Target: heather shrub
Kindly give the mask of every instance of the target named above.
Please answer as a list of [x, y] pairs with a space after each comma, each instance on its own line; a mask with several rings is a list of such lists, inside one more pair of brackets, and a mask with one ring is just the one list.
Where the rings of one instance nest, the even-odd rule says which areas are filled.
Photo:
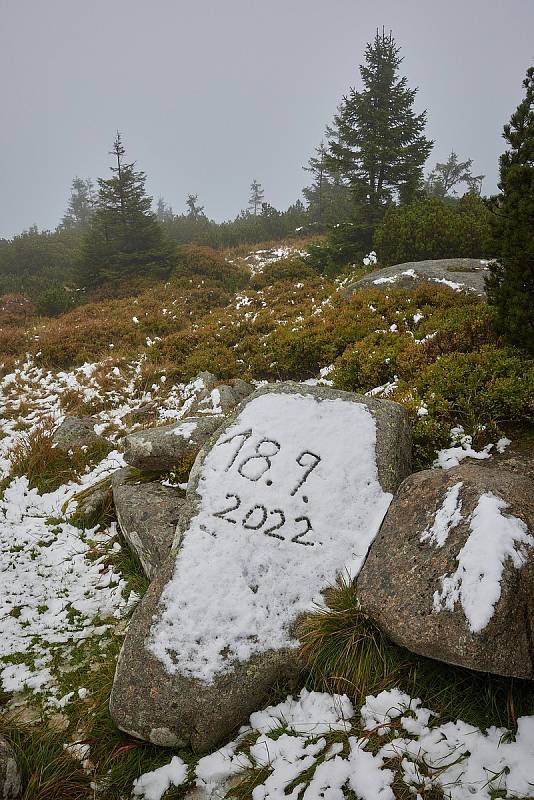
[[317, 271], [310, 266], [305, 259], [295, 257], [291, 258], [282, 259], [267, 266], [263, 270], [252, 277], [250, 283], [251, 287], [255, 289], [260, 289], [280, 281], [285, 281], [292, 282], [306, 280], [317, 275]]
[[393, 206], [389, 209], [374, 235], [374, 245], [381, 264], [385, 266], [411, 261], [463, 257], [479, 258], [491, 255], [491, 214], [482, 200], [474, 195], [467, 195], [456, 202], [444, 201], [436, 198], [432, 198], [407, 205]]
[[202, 280], [206, 280], [219, 285], [231, 292], [235, 292], [247, 285], [249, 280], [249, 274], [242, 268], [228, 261], [218, 252], [208, 247], [186, 245], [177, 248], [176, 265], [172, 275], [183, 278], [196, 278]]

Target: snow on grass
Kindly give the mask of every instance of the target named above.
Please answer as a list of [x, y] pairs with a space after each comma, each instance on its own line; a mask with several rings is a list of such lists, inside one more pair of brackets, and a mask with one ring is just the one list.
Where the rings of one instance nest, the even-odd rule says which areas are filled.
[[296, 699], [289, 697], [282, 703], [251, 715], [249, 726], [242, 728], [237, 739], [200, 760], [187, 771], [185, 763], [175, 755], [169, 764], [141, 777], [135, 784], [134, 796], [152, 800], [160, 800], [168, 787], [186, 784], [204, 791], [202, 796], [224, 797], [230, 787], [229, 781], [253, 781], [252, 800], [323, 800], [357, 796], [361, 800], [394, 800], [393, 781], [402, 782], [415, 797], [428, 796], [428, 792], [439, 791], [450, 800], [491, 800], [495, 797], [510, 798], [531, 798], [534, 784], [534, 717], [519, 717], [515, 735], [503, 728], [491, 727], [485, 732], [460, 720], [440, 723], [433, 711], [422, 706], [421, 701], [394, 688], [366, 698], [357, 714], [347, 697], [303, 690]]
[[[71, 500], [81, 485], [70, 483], [51, 493], [40, 495], [37, 490], [29, 488], [27, 477], [16, 478], [8, 485], [0, 502], [0, 573], [2, 584], [0, 599], [0, 615], [2, 634], [0, 638], [0, 679], [2, 688], [9, 692], [20, 692], [26, 687], [40, 692], [53, 699], [55, 695], [55, 680], [50, 670], [55, 648], [65, 645], [74, 646], [82, 640], [92, 636], [99, 636], [121, 617], [128, 604], [124, 596], [125, 581], [111, 569], [105, 566], [103, 558], [89, 557], [96, 543], [103, 545], [116, 534], [113, 529], [98, 534], [94, 531], [82, 532], [68, 522], [66, 516], [72, 508]], [[82, 485], [86, 486], [101, 479], [123, 465], [122, 455], [112, 452], [95, 470], [83, 477]]]
[[132, 797], [141, 797], [147, 800], [161, 800], [165, 792], [172, 787], [176, 787], [184, 783], [187, 777], [187, 766], [183, 760], [178, 756], [173, 756], [172, 760], [166, 765], [143, 775], [134, 782]]
[[[478, 633], [485, 628], [493, 616], [495, 606], [501, 595], [501, 580], [506, 562], [510, 561], [517, 570], [523, 567], [527, 559], [527, 547], [534, 548], [534, 538], [523, 521], [517, 517], [501, 513], [509, 507], [505, 501], [488, 492], [481, 496], [474, 511], [469, 519], [470, 533], [466, 542], [456, 557], [458, 566], [453, 573], [442, 578], [442, 589], [434, 593], [434, 610], [438, 612], [445, 609], [453, 611], [457, 602], [461, 603], [472, 633]], [[454, 511], [458, 520], [459, 510]]]
[[280, 246], [282, 247], [257, 250], [244, 257], [243, 260], [250, 270], [252, 276], [262, 272], [266, 267], [283, 259], [292, 257], [307, 258], [308, 254], [306, 250], [300, 250], [297, 248], [289, 246]]
[[[480, 451], [476, 451], [472, 446], [472, 436], [466, 434], [462, 426], [458, 426], [451, 429], [451, 447], [443, 449], [437, 452], [437, 457], [433, 465], [435, 467], [440, 467], [444, 469], [450, 469], [459, 465], [461, 461], [468, 457], [474, 459], [481, 460], [489, 458], [493, 444], [488, 444]], [[503, 440], [499, 440], [502, 446]], [[503, 450], [498, 451], [503, 453]]]
[[269, 393], [248, 402], [235, 421], [221, 435], [202, 466], [198, 487], [200, 507], [185, 533], [172, 577], [161, 596], [159, 619], [154, 623], [148, 647], [172, 675], [177, 672], [210, 683], [236, 660], [242, 662], [264, 650], [298, 646], [289, 630], [291, 621], [321, 601], [321, 590], [330, 585], [345, 567], [356, 576], [392, 498], [378, 484], [375, 450], [377, 425], [365, 405], [340, 399], [319, 401], [311, 395]]

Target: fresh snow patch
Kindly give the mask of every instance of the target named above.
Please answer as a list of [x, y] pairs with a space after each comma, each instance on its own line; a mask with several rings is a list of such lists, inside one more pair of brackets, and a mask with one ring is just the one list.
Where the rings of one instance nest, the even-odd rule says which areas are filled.
[[166, 434], [171, 435], [190, 440], [193, 434], [198, 426], [198, 422], [184, 422], [179, 425], [175, 427]]
[[451, 530], [459, 524], [462, 519], [461, 510], [462, 504], [459, 498], [459, 493], [464, 483], [459, 482], [448, 489], [442, 504], [435, 515], [433, 524], [422, 533], [420, 539], [421, 543], [428, 542], [440, 548], [444, 545]]
[[363, 258], [363, 265], [366, 266], [372, 266], [376, 265], [378, 258], [377, 260], [377, 255], [375, 251], [371, 251], [368, 255]]
[[178, 756], [174, 756], [169, 763], [150, 772], [144, 774], [134, 782], [132, 797], [141, 797], [145, 800], [161, 800], [165, 792], [172, 787], [176, 787], [184, 783], [187, 777], [187, 766], [183, 760]]
[[505, 437], [503, 437], [497, 441], [496, 446], [495, 446], [498, 453], [504, 453], [507, 448], [511, 443], [511, 440]]
[[283, 727], [295, 733], [318, 735], [334, 731], [342, 731], [347, 732], [351, 729], [349, 721], [354, 717], [354, 709], [352, 703], [346, 695], [334, 695], [302, 689], [297, 700], [290, 696], [284, 701], [275, 706], [270, 706], [262, 711], [254, 712], [250, 718], [250, 723], [253, 728], [261, 733], [268, 733]]
[[432, 281], [438, 283], [445, 285], [452, 289], [456, 291], [461, 291], [465, 286], [464, 284], [455, 282], [445, 279], [435, 278], [431, 278]]
[[396, 282], [399, 276], [396, 273], [395, 275], [388, 277], [384, 277], [375, 279], [372, 283], [375, 285], [388, 284], [392, 284]]
[[184, 536], [173, 576], [162, 593], [159, 616], [152, 627], [148, 648], [172, 674], [178, 673], [210, 683], [215, 676], [231, 668], [234, 661], [247, 661], [254, 653], [298, 645], [288, 628], [295, 617], [322, 602], [321, 592], [345, 567], [356, 576], [392, 498], [379, 485], [375, 453], [377, 423], [364, 405], [339, 399], [318, 400], [309, 395], [272, 393], [257, 398], [247, 404], [236, 419], [220, 436], [202, 466], [197, 490], [201, 505]]
[[461, 603], [472, 633], [478, 633], [485, 628], [492, 618], [495, 606], [501, 595], [501, 582], [505, 563], [508, 559], [516, 569], [520, 569], [527, 560], [526, 547], [534, 547], [534, 538], [523, 521], [517, 517], [501, 513], [509, 506], [505, 501], [489, 492], [482, 495], [470, 519], [470, 534], [465, 544], [456, 557], [458, 565], [454, 573], [442, 577], [442, 590], [434, 593], [434, 610], [438, 612], [444, 609], [453, 611], [457, 601]]
[[452, 446], [437, 452], [437, 458], [434, 462], [433, 466], [445, 469], [450, 469], [459, 465], [459, 463], [467, 457], [480, 460], [486, 459], [490, 457], [490, 452], [493, 446], [492, 444], [488, 444], [480, 451], [474, 450], [472, 446], [472, 437], [466, 434], [462, 426], [458, 426], [451, 429], [451, 438]]

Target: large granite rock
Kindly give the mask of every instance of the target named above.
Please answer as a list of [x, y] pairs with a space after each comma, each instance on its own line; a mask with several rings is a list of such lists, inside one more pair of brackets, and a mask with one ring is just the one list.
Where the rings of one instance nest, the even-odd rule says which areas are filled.
[[222, 419], [217, 416], [187, 418], [172, 425], [146, 429], [127, 435], [124, 439], [124, 459], [131, 466], [143, 471], [153, 471], [164, 472], [170, 470], [187, 460], [191, 464], [204, 443], [222, 423]]
[[16, 800], [20, 795], [22, 787], [20, 775], [15, 755], [12, 748], [4, 738], [0, 735], [0, 800]]
[[179, 517], [185, 502], [185, 493], [178, 488], [163, 485], [159, 482], [135, 482], [129, 469], [121, 469], [112, 476], [113, 499], [118, 522], [124, 537], [129, 546], [137, 556], [147, 577], [153, 579], [169, 555], [174, 538]]
[[532, 479], [514, 468], [516, 458], [497, 465], [466, 463], [446, 471], [434, 470], [418, 473], [405, 480], [391, 505], [358, 579], [359, 597], [364, 609], [392, 640], [419, 654], [472, 669], [534, 680], [534, 497]]
[[283, 384], [259, 388], [203, 447], [191, 472], [187, 498], [172, 554], [134, 614], [119, 660], [111, 698], [111, 713], [118, 726], [126, 732], [159, 745], [188, 745], [199, 751], [209, 749], [228, 736], [260, 705], [277, 679], [291, 681], [300, 669], [295, 629], [298, 619], [321, 601], [322, 593], [344, 569], [356, 575], [398, 484], [410, 471], [411, 444], [406, 412], [397, 404], [320, 387]]
[[70, 416], [66, 416], [62, 423], [57, 427], [53, 434], [53, 443], [59, 448], [66, 451], [73, 449], [78, 449], [83, 447], [92, 448], [106, 447], [108, 443], [105, 438], [96, 434], [94, 428], [95, 424], [99, 421], [94, 418], [87, 416], [82, 417]]
[[408, 262], [378, 270], [367, 275], [346, 288], [345, 297], [349, 297], [360, 288], [374, 288], [386, 291], [395, 288], [409, 289], [424, 281], [428, 281], [447, 286], [458, 291], [469, 291], [481, 297], [486, 297], [485, 284], [485, 278], [488, 274], [487, 261], [477, 259], [456, 258], [450, 259], [429, 260], [416, 262]]

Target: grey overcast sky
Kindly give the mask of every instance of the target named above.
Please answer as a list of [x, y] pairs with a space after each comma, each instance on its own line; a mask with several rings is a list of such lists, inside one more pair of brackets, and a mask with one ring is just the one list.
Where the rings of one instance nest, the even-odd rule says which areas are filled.
[[147, 173], [149, 193], [163, 196], [177, 212], [183, 211], [187, 192], [197, 193], [209, 216], [218, 220], [235, 216], [246, 205], [250, 181], [256, 177], [264, 186], [266, 199], [280, 209], [297, 199], [308, 175], [302, 170], [349, 85], [359, 85], [358, 67], [366, 44], [378, 26], [392, 29], [404, 57], [403, 71], [411, 86], [418, 86], [417, 109], [428, 109], [428, 133], [436, 143], [428, 165], [444, 158], [453, 148], [461, 157], [473, 157], [475, 170], [486, 174], [483, 192], [495, 191], [502, 128], [522, 95], [521, 82], [528, 66], [534, 62], [534, 0], [208, 0], [0, 0], [0, 68], [2, 120], [0, 127], [0, 236], [9, 237], [34, 223], [53, 230], [64, 211], [72, 178], [106, 176], [110, 160], [108, 153], [117, 128], [123, 133], [128, 155]]

